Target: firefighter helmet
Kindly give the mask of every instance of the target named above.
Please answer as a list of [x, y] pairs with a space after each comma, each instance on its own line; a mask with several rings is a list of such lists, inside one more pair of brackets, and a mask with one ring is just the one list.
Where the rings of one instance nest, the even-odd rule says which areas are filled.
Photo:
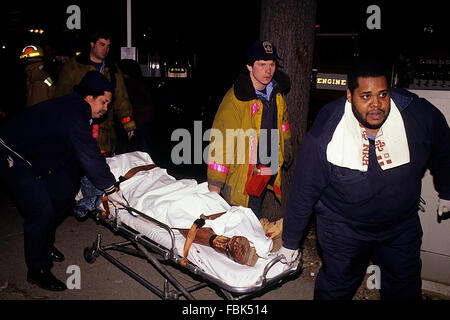
[[22, 51], [21, 50], [20, 59], [21, 61], [30, 62], [40, 61], [43, 60], [44, 54], [43, 50], [39, 46], [33, 45], [27, 45], [29, 46], [24, 47]]

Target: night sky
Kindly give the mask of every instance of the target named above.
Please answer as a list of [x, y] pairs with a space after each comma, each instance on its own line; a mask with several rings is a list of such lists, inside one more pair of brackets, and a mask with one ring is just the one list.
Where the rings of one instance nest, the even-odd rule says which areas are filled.
[[[189, 1], [144, 1], [132, 0], [133, 43], [140, 51], [139, 59], [142, 60], [145, 52], [158, 52], [164, 59], [169, 59], [173, 56], [195, 58], [198, 74], [202, 76], [209, 85], [208, 90], [216, 90], [218, 97], [222, 95], [243, 68], [246, 48], [259, 37], [260, 13], [260, 1], [252, 0], [240, 0], [199, 2]], [[429, 0], [425, 2], [397, 1], [343, 1], [319, 0], [316, 21], [316, 33], [355, 33], [359, 34], [358, 49], [395, 59], [400, 53], [405, 52], [417, 58], [424, 55], [450, 58], [450, 42], [448, 36], [450, 29], [443, 1]], [[12, 75], [17, 73], [15, 68], [21, 48], [32, 42], [42, 44], [51, 43], [58, 55], [73, 55], [75, 51], [85, 50], [87, 43], [87, 35], [96, 25], [112, 29], [114, 33], [113, 46], [110, 52], [111, 58], [120, 59], [120, 46], [126, 46], [126, 0], [114, 1], [97, 0], [97, 1], [62, 0], [60, 1], [10, 2], [2, 5], [0, 20], [1, 26], [0, 45], [7, 48], [0, 51], [2, 68]], [[66, 23], [68, 16], [65, 9], [72, 4], [78, 4], [81, 9], [81, 30], [67, 30]], [[369, 16], [365, 11], [370, 4], [377, 4], [381, 10], [381, 30], [367, 30], [366, 23]], [[44, 28], [44, 34], [37, 36], [28, 32], [29, 28]], [[332, 52], [348, 44], [339, 44], [327, 51]], [[432, 33], [424, 33], [425, 26], [431, 26]], [[341, 57], [332, 55], [331, 59], [338, 63]]]
[[[151, 47], [165, 53], [178, 49], [205, 55], [234, 60], [245, 53], [245, 46], [258, 39], [260, 2], [255, 0], [245, 1], [211, 1], [199, 4], [193, 1], [143, 1], [133, 0], [133, 46]], [[369, 44], [374, 39], [390, 46], [390, 51], [396, 51], [400, 48], [416, 48], [431, 38], [434, 46], [448, 51], [449, 43], [446, 37], [450, 30], [445, 8], [442, 1], [413, 2], [409, 1], [319, 1], [316, 22], [318, 32], [356, 32], [374, 50], [388, 50], [376, 43]], [[115, 35], [112, 55], [118, 57], [120, 47], [126, 45], [126, 0], [112, 2], [103, 0], [91, 1], [61, 0], [63, 1], [17, 1], [2, 5], [0, 42], [11, 50], [19, 50], [31, 41], [49, 41], [63, 54], [70, 54], [84, 45], [87, 32], [96, 26], [105, 26], [111, 28]], [[82, 30], [68, 31], [65, 26], [67, 17], [66, 8], [71, 4], [78, 4], [81, 9]], [[369, 16], [365, 11], [370, 4], [378, 4], [381, 10], [381, 30], [367, 30], [366, 21]], [[38, 37], [29, 34], [28, 29], [35, 27], [44, 28], [45, 34]], [[425, 39], [423, 28], [427, 25], [433, 25], [434, 32]]]

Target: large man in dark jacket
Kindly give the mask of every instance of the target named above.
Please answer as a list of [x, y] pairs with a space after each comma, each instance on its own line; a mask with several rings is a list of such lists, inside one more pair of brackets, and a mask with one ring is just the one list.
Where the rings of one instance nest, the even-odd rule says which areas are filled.
[[109, 81], [97, 71], [91, 71], [85, 75], [72, 94], [39, 103], [4, 124], [0, 129], [0, 175], [10, 190], [24, 216], [24, 234], [25, 258], [28, 271], [27, 280], [49, 290], [64, 290], [66, 285], [54, 277], [50, 270], [53, 265], [52, 261], [63, 260], [62, 254], [53, 247], [57, 227], [73, 204], [75, 196], [79, 188], [81, 174], [85, 174], [96, 187], [103, 190], [113, 198], [121, 196], [114, 189], [115, 179], [91, 134], [91, 120], [100, 117], [106, 112], [114, 90]]
[[284, 255], [288, 263], [294, 258], [313, 208], [316, 212], [318, 240], [323, 252], [323, 265], [316, 280], [315, 299], [352, 299], [366, 272], [370, 258], [380, 269], [380, 293], [382, 299], [421, 299], [421, 264], [420, 253], [422, 230], [417, 212], [421, 191], [421, 179], [429, 167], [439, 196], [439, 212], [447, 211], [450, 198], [450, 130], [442, 113], [427, 101], [405, 90], [389, 88], [384, 70], [379, 64], [368, 61], [357, 65], [350, 74], [347, 95], [323, 107], [302, 146], [292, 180], [283, 226], [283, 247], [279, 253]]

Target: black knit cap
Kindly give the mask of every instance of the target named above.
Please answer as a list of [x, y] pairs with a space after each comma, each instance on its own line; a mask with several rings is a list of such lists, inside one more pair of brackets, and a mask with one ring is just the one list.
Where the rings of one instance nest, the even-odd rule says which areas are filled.
[[112, 84], [108, 81], [104, 75], [97, 71], [88, 71], [81, 80], [79, 84], [75, 86], [75, 88], [94, 89], [102, 91], [108, 91], [112, 93], [114, 93], [114, 88]]

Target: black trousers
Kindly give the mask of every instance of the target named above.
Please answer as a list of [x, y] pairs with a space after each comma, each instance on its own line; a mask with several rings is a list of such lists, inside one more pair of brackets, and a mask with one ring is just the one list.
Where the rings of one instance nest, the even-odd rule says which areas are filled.
[[[266, 186], [259, 197], [250, 195], [249, 198], [247, 207], [251, 209], [259, 220], [262, 218], [262, 204], [266, 194], [267, 190], [267, 186]], [[273, 188], [273, 185], [277, 176], [276, 174], [272, 176], [270, 180], [269, 179], [268, 185], [271, 185]]]
[[259, 197], [249, 195], [248, 205], [248, 209], [249, 207], [254, 213], [259, 220], [262, 218], [262, 203], [264, 199], [265, 195], [267, 191], [267, 188], [265, 188], [262, 193]]
[[30, 272], [37, 272], [41, 270], [50, 270], [53, 266], [52, 260], [50, 254], [50, 248], [54, 245], [56, 229], [65, 217], [69, 209], [73, 206], [75, 194], [74, 189], [63, 170], [57, 173], [40, 180], [36, 179], [29, 165], [17, 158], [14, 159], [14, 163], [11, 168], [5, 161], [5, 157], [2, 156], [0, 160], [0, 171], [3, 181], [7, 186], [24, 218], [24, 249], [26, 266]]
[[[422, 235], [422, 231], [418, 217], [414, 217], [407, 223], [408, 227], [402, 232], [398, 232], [389, 240], [380, 242], [363, 240], [351, 237], [334, 227], [317, 225], [318, 240], [323, 252], [323, 265], [318, 274], [315, 286], [314, 299], [319, 300], [351, 300], [360, 286], [365, 275], [371, 258], [374, 265], [378, 266], [380, 295], [382, 300], [421, 300], [421, 266], [420, 251]], [[375, 273], [370, 272], [374, 277]]]

